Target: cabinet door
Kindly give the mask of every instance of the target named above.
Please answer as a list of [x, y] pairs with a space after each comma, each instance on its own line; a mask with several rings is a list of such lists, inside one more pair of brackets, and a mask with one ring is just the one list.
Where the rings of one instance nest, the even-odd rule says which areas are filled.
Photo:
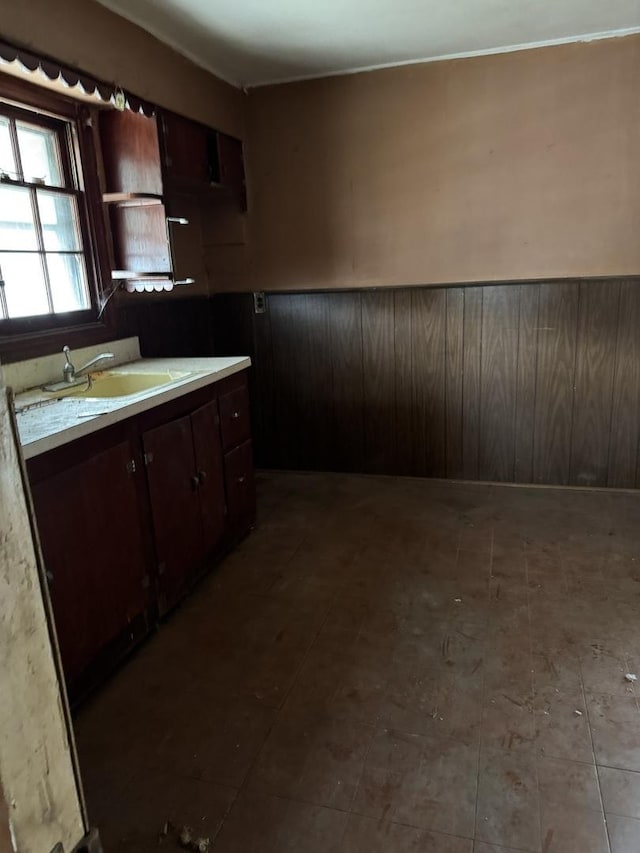
[[170, 181], [177, 181], [192, 185], [204, 185], [208, 183], [207, 129], [199, 124], [176, 114], [168, 112], [162, 112], [162, 125], [163, 129], [166, 173]]
[[99, 127], [107, 193], [137, 193], [162, 195], [163, 190], [159, 144], [156, 119], [126, 110], [122, 112], [111, 110], [101, 111], [99, 118]]
[[251, 434], [248, 391], [246, 384], [219, 397], [219, 404], [223, 447], [225, 451], [249, 439]]
[[255, 485], [252, 454], [252, 444], [250, 440], [224, 455], [225, 478], [229, 527], [235, 532], [241, 532], [249, 528], [255, 520], [256, 506]]
[[229, 187], [239, 192], [243, 191], [245, 179], [242, 142], [239, 140], [222, 133], [218, 133], [219, 180], [222, 185]]
[[124, 442], [35, 485], [32, 490], [45, 565], [50, 582], [50, 591], [63, 666], [68, 680], [73, 681], [94, 658], [101, 648], [121, 632], [133, 618], [145, 610], [147, 603], [145, 584], [147, 560], [143, 536], [143, 525], [134, 476], [127, 468], [133, 454], [129, 442]]
[[217, 400], [195, 411], [191, 417], [193, 439], [199, 482], [199, 493], [203, 530], [205, 552], [213, 551], [220, 543], [224, 533], [226, 512], [222, 455]]
[[160, 608], [163, 612], [175, 604], [187, 587], [204, 552], [198, 487], [199, 483], [195, 461], [190, 417], [186, 416], [143, 433], [143, 441], [147, 464], [146, 469], [150, 495], [159, 578]]

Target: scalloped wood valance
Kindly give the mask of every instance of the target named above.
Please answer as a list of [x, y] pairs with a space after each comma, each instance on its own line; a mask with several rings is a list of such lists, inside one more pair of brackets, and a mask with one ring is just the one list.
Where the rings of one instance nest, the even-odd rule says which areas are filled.
[[153, 115], [156, 109], [155, 105], [124, 90], [114, 83], [106, 83], [84, 73], [68, 67], [48, 58], [37, 55], [24, 48], [16, 46], [0, 40], [0, 61], [11, 63], [18, 62], [23, 68], [32, 73], [41, 72], [50, 80], [54, 81], [60, 79], [70, 87], [80, 86], [87, 95], [95, 95], [107, 104], [115, 104], [117, 96], [123, 94], [127, 108], [135, 112], [141, 112], [148, 116]]

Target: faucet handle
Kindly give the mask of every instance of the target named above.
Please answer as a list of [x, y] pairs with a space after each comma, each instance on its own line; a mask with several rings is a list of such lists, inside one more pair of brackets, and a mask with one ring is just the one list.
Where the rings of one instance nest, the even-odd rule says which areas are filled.
[[63, 368], [63, 373], [64, 381], [70, 382], [74, 379], [75, 375], [75, 368], [70, 358], [70, 350], [68, 346], [63, 346], [63, 352], [65, 356], [65, 364]]

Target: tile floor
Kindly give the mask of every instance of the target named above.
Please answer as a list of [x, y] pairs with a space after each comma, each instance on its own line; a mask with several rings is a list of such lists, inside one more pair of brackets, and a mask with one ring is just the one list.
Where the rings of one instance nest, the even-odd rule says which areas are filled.
[[259, 477], [260, 526], [194, 593], [76, 717], [78, 743], [92, 823], [99, 825], [107, 853], [177, 850], [174, 836], [160, 834], [166, 822], [191, 825], [196, 835], [210, 838], [213, 853], [500, 853], [630, 853], [640, 850], [640, 687], [625, 680], [625, 672], [640, 672], [640, 496], [618, 493], [522, 489], [336, 475], [264, 474]]

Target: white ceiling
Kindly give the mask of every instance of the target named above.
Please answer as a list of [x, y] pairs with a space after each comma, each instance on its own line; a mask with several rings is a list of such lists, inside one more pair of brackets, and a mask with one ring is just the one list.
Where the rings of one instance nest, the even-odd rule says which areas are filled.
[[236, 85], [248, 87], [263, 84], [446, 57], [484, 53], [640, 31], [640, 0], [100, 0], [104, 5], [136, 23], [210, 71]]

